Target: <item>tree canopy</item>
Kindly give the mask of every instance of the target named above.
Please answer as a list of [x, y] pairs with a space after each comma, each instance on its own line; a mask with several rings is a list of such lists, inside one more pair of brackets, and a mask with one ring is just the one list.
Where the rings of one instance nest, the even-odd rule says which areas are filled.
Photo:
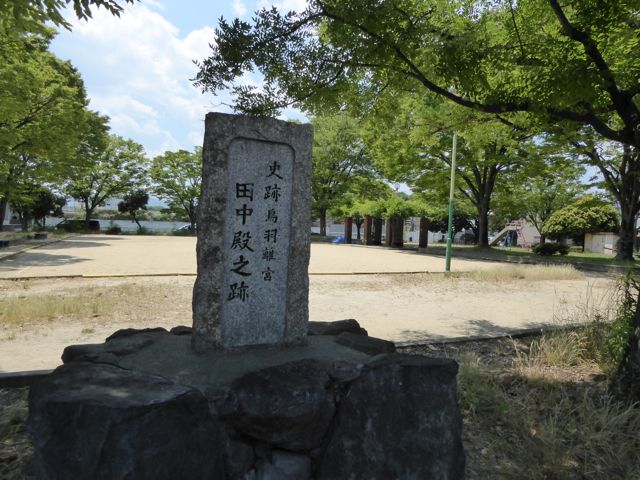
[[617, 232], [619, 227], [619, 217], [614, 207], [609, 203], [599, 198], [592, 196], [585, 196], [569, 205], [553, 213], [546, 222], [541, 233], [543, 233], [553, 238], [559, 238], [563, 236], [582, 236], [587, 233], [604, 232]]
[[198, 147], [192, 152], [181, 150], [174, 152], [168, 151], [161, 155], [154, 158], [151, 165], [150, 174], [151, 178], [155, 184], [154, 193], [160, 198], [166, 201], [171, 212], [188, 218], [193, 232], [195, 226], [198, 201], [200, 196], [202, 176], [202, 149]]

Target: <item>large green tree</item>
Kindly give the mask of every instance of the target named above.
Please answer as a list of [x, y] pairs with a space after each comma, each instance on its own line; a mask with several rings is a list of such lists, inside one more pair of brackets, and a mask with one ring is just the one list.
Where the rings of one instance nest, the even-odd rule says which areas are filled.
[[[372, 145], [371, 150], [383, 173], [391, 179], [409, 184], [415, 192], [428, 191], [440, 192], [442, 198], [448, 198], [452, 161], [452, 134], [457, 132], [456, 179], [456, 189], [476, 210], [479, 246], [488, 247], [488, 227], [492, 199], [496, 190], [509, 188], [519, 170], [527, 166], [530, 172], [536, 172], [534, 166], [541, 162], [531, 131], [504, 119], [500, 121], [491, 116], [453, 105], [433, 95], [404, 95], [381, 99], [369, 122], [370, 127], [368, 138]], [[521, 119], [522, 125], [527, 119]]]
[[202, 174], [202, 149], [198, 147], [192, 152], [181, 150], [175, 152], [169, 151], [153, 159], [150, 171], [150, 175], [155, 186], [153, 190], [156, 195], [167, 202], [170, 212], [185, 217], [189, 220], [192, 232], [196, 225], [197, 208], [201, 190]]
[[318, 116], [313, 119], [314, 133], [312, 177], [312, 211], [320, 220], [320, 235], [326, 235], [326, 217], [328, 211], [337, 207], [347, 207], [352, 203], [351, 197], [366, 197], [375, 194], [379, 189], [374, 188], [376, 174], [371, 157], [364, 144], [358, 122], [353, 118], [345, 114]]
[[[640, 14], [635, 0], [601, 2], [542, 0], [519, 2], [504, 0], [492, 1], [401, 0], [373, 2], [369, 0], [311, 0], [307, 9], [297, 14], [281, 14], [275, 8], [256, 11], [254, 23], [221, 20], [217, 30], [212, 55], [201, 62], [195, 84], [212, 91], [230, 87], [236, 95], [236, 109], [267, 115], [286, 105], [295, 104], [311, 109], [343, 104], [358, 98], [366, 102], [385, 89], [430, 91], [459, 105], [502, 118], [509, 117], [512, 112], [528, 112], [545, 127], [566, 121], [590, 129], [594, 134], [627, 147], [623, 152], [629, 164], [640, 165], [640, 109], [638, 103], [640, 88], [640, 57], [634, 54], [639, 44]], [[244, 73], [256, 69], [264, 74], [265, 84], [262, 90], [239, 85], [234, 81]], [[624, 244], [623, 256], [631, 259], [632, 249]]]
[[88, 229], [89, 222], [96, 208], [103, 205], [108, 199], [120, 196], [146, 183], [145, 174], [147, 161], [143, 147], [135, 142], [115, 135], [110, 135], [103, 149], [97, 148], [93, 150], [89, 165], [77, 165], [70, 169], [68, 179], [65, 183], [65, 192], [71, 197], [81, 202], [84, 212], [85, 221]]
[[53, 35], [52, 31], [43, 27], [41, 33], [24, 33], [10, 39], [0, 33], [0, 229], [7, 206], [19, 192], [34, 185], [42, 185], [46, 183], [60, 183], [70, 165], [78, 161], [75, 153], [89, 126], [91, 113], [86, 110], [88, 99], [80, 76], [70, 63], [61, 60], [47, 50]]
[[553, 238], [561, 238], [565, 236], [579, 237], [583, 242], [585, 233], [606, 232], [617, 232], [619, 227], [619, 221], [618, 214], [613, 206], [609, 203], [599, 198], [589, 195], [581, 198], [567, 206], [554, 212], [545, 223], [542, 233]]

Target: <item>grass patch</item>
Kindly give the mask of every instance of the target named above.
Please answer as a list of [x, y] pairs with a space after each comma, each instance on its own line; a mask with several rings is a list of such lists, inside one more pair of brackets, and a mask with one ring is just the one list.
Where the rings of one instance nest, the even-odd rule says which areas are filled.
[[64, 317], [87, 317], [104, 315], [112, 306], [113, 302], [104, 295], [85, 295], [76, 296], [54, 295], [42, 295], [31, 298], [24, 296], [11, 297], [0, 299], [0, 322], [6, 325], [27, 324], [53, 320]]
[[[471, 257], [500, 260], [505, 260], [510, 256], [525, 257], [533, 261], [538, 261], [548, 263], [568, 264], [575, 263], [591, 263], [595, 264], [620, 266], [632, 268], [636, 266], [638, 262], [616, 260], [614, 256], [601, 254], [585, 253], [570, 250], [569, 254], [565, 256], [546, 256], [542, 257], [533, 253], [530, 249], [519, 248], [515, 247], [501, 247], [481, 248], [473, 246], [454, 245], [453, 256], [456, 257], [456, 252], [460, 252]], [[426, 253], [440, 254], [444, 254], [445, 248], [441, 246], [429, 246]]]
[[461, 274], [482, 282], [501, 282], [517, 280], [537, 281], [560, 280], [574, 280], [584, 278], [584, 274], [570, 265], [511, 265], [482, 270], [473, 271], [466, 274]]

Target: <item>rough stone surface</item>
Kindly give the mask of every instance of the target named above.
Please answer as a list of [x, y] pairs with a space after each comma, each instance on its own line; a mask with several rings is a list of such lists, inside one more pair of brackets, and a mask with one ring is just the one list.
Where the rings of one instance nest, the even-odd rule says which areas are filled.
[[243, 435], [259, 441], [292, 451], [308, 450], [319, 444], [326, 433], [335, 410], [335, 405], [332, 392], [328, 390], [330, 379], [326, 367], [319, 362], [311, 360], [304, 360], [264, 369], [250, 373], [233, 382], [224, 398], [213, 399], [218, 414], [222, 420]]
[[193, 352], [189, 331], [178, 330], [179, 335], [153, 329], [116, 336], [103, 344], [72, 346], [65, 349], [65, 364], [31, 390], [29, 429], [33, 433], [38, 478], [170, 478], [247, 480], [292, 479], [461, 479], [465, 461], [461, 441], [461, 423], [455, 396], [456, 362], [419, 356], [377, 353], [389, 348], [386, 341], [343, 331], [344, 321], [322, 331], [337, 331], [340, 335], [309, 335], [307, 344], [285, 347]]
[[435, 359], [412, 355], [392, 354], [374, 358], [364, 369], [362, 373], [350, 386], [348, 392], [339, 405], [335, 427], [319, 467], [318, 478], [335, 479], [390, 479], [400, 478], [408, 480], [437, 479], [462, 479], [464, 474], [464, 456], [461, 438], [462, 423], [457, 404], [455, 378], [458, 366], [453, 360]]
[[174, 335], [190, 335], [193, 333], [193, 329], [194, 328], [186, 326], [181, 325], [174, 327], [168, 332]]
[[[301, 343], [305, 339], [308, 319], [308, 274], [310, 217], [311, 127], [263, 118], [211, 113], [206, 116], [203, 161], [203, 181], [198, 213], [198, 238], [197, 249], [198, 275], [194, 286], [193, 307], [193, 347], [198, 351], [229, 347]], [[265, 252], [271, 249], [273, 257], [268, 259]], [[245, 246], [235, 240], [249, 240]]]
[[360, 351], [369, 355], [376, 355], [386, 353], [394, 353], [396, 350], [395, 345], [393, 342], [376, 338], [348, 332], [342, 332], [336, 338], [336, 342], [347, 347]]
[[308, 325], [308, 335], [338, 335], [341, 333], [346, 332], [354, 334], [367, 336], [368, 334], [366, 330], [360, 326], [358, 322], [354, 319], [347, 319], [333, 322], [326, 322], [310, 321]]
[[59, 368], [46, 379], [33, 386], [30, 392], [28, 428], [33, 439], [35, 449], [34, 468], [38, 479], [102, 479], [129, 478], [134, 479], [223, 478], [218, 424], [209, 414], [207, 402], [202, 394], [192, 389], [172, 383], [162, 378], [125, 370], [107, 365], [74, 362]]
[[260, 458], [256, 464], [255, 473], [256, 480], [309, 480], [311, 477], [311, 459], [307, 456], [284, 451], [275, 450], [267, 457]]
[[225, 442], [224, 461], [226, 478], [237, 479], [243, 478], [253, 467], [256, 459], [254, 449], [251, 444], [238, 440], [232, 438], [231, 434], [225, 435]]
[[154, 327], [152, 328], [148, 328], [140, 329], [130, 328], [122, 329], [118, 330], [108, 337], [107, 336], [106, 342], [117, 338], [126, 337], [143, 333], [147, 333], [166, 332], [167, 330], [161, 327]]

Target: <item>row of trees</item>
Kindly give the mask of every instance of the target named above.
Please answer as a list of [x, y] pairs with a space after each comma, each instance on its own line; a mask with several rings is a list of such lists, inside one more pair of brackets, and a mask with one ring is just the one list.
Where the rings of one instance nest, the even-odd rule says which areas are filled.
[[[459, 175], [462, 180], [458, 193], [476, 208], [481, 246], [487, 244], [488, 218], [494, 192], [518, 188], [525, 194], [540, 187], [514, 178], [524, 172], [547, 172], [535, 181], [561, 185], [570, 164], [576, 172], [589, 165], [599, 170], [609, 193], [621, 209], [620, 258], [633, 258], [634, 219], [640, 207], [640, 186], [638, 178], [640, 138], [640, 109], [637, 102], [640, 67], [632, 54], [638, 30], [633, 2], [617, 1], [602, 5], [579, 1], [536, 0], [528, 2], [450, 2], [446, 0], [389, 2], [311, 0], [303, 12], [287, 15], [270, 8], [256, 12], [254, 23], [221, 20], [211, 56], [201, 62], [196, 84], [212, 92], [228, 87], [236, 94], [236, 110], [261, 115], [273, 115], [284, 106], [294, 104], [317, 116], [333, 109], [347, 112], [367, 122], [369, 152], [386, 177], [419, 188], [443, 188], [451, 134], [455, 130], [461, 139]], [[258, 69], [267, 80], [262, 90], [235, 83], [244, 72]]]
[[[48, 50], [56, 32], [43, 24], [48, 19], [55, 24], [68, 27], [59, 12], [65, 3], [56, 1], [32, 4], [28, 2], [10, 2], [0, 13], [0, 230], [9, 207], [17, 213], [24, 228], [33, 220], [42, 228], [48, 215], [60, 215], [67, 196], [81, 202], [87, 223], [97, 208], [110, 198], [119, 197], [124, 198], [120, 208], [136, 219], [137, 212], [145, 208], [150, 193], [164, 199], [172, 211], [194, 223], [201, 171], [201, 152], [167, 152], [149, 162], [141, 145], [131, 140], [109, 134], [108, 118], [88, 109], [88, 99], [81, 76], [69, 62], [61, 60]], [[116, 15], [122, 8], [114, 1], [95, 0], [88, 2], [70, 1], [80, 19], [91, 15], [90, 5], [105, 7]]]

